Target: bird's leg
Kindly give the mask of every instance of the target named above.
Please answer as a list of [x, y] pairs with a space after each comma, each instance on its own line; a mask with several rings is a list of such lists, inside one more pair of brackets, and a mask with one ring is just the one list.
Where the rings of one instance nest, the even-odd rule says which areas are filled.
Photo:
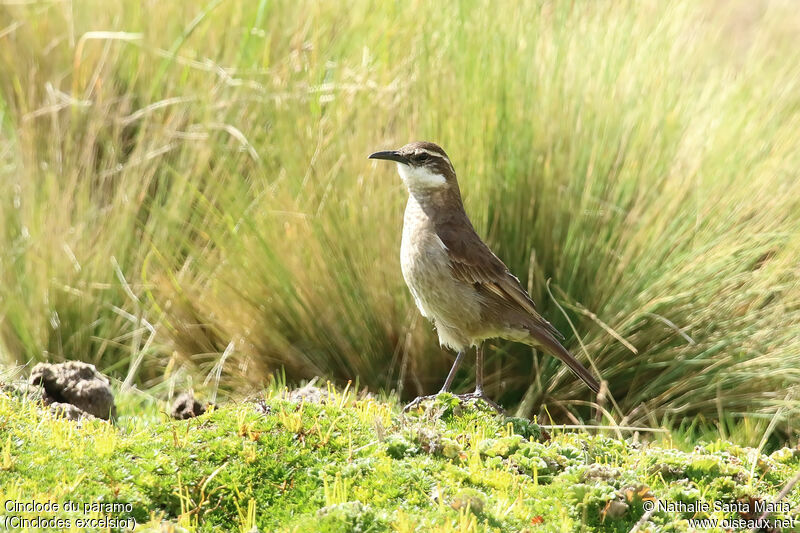
[[476, 384], [475, 395], [483, 395], [483, 379], [484, 375], [483, 368], [484, 359], [483, 354], [483, 347], [484, 343], [482, 341], [478, 346], [476, 350]]
[[456, 358], [441, 389], [440, 392], [448, 392], [453, 381], [455, 376], [456, 372], [460, 365], [466, 352], [466, 349], [461, 349], [457, 354]]
[[471, 399], [480, 399], [487, 403], [492, 408], [499, 413], [505, 414], [505, 410], [486, 395], [483, 390], [483, 380], [484, 376], [483, 367], [484, 362], [483, 351], [483, 341], [478, 346], [476, 352], [476, 388], [473, 393], [458, 395], [457, 397], [464, 400]]
[[[466, 349], [462, 349], [458, 353], [451, 369], [439, 393], [448, 392], [457, 371], [462, 361], [466, 351]], [[436, 395], [421, 396], [414, 399], [414, 400], [404, 407], [403, 411], [405, 412], [419, 405], [422, 401], [435, 398], [438, 394]]]

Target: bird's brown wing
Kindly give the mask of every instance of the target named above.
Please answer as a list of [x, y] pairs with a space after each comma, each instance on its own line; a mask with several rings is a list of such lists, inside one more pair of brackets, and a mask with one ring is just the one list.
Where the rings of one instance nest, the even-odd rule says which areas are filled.
[[478, 285], [491, 295], [493, 301], [505, 308], [528, 315], [532, 322], [552, 335], [563, 339], [563, 335], [537, 312], [534, 303], [518, 280], [479, 237], [466, 217], [452, 224], [442, 224], [435, 230], [447, 249], [450, 261], [450, 268], [455, 278], [472, 285]]
[[452, 273], [458, 279], [475, 287], [489, 297], [491, 303], [515, 314], [524, 316], [525, 326], [536, 341], [554, 356], [562, 361], [595, 392], [599, 392], [600, 384], [588, 370], [567, 350], [556, 339], [564, 337], [536, 311], [534, 303], [516, 278], [496, 255], [481, 241], [466, 217], [451, 226], [444, 224], [437, 227], [437, 234], [447, 249]]

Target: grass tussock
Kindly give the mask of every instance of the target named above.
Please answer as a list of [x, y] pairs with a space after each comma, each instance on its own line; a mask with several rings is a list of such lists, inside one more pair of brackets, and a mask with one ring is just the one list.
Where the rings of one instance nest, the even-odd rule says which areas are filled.
[[[262, 384], [281, 367], [291, 381], [318, 374], [411, 395], [436, 389], [449, 363], [405, 291], [397, 260], [404, 191], [393, 173], [364, 159], [369, 152], [424, 138], [442, 143], [455, 163], [468, 209], [480, 233], [529, 288], [545, 316], [567, 335], [567, 344], [607, 380], [614, 400], [605, 406], [626, 424], [678, 423], [692, 413], [712, 418], [761, 417], [792, 433], [800, 378], [800, 179], [800, 52], [793, 41], [800, 19], [791, 4], [759, 1], [742, 5], [663, 2], [501, 4], [453, 2], [447, 7], [421, 2], [392, 5], [279, 2], [141, 3], [128, 1], [0, 6], [0, 354], [8, 361], [80, 358], [131, 381], [153, 384], [165, 378], [209, 377], [229, 390]], [[561, 420], [584, 415], [589, 394], [561, 364], [524, 347], [497, 343], [490, 349], [488, 391], [500, 401]], [[469, 385], [468, 368], [456, 384]]]

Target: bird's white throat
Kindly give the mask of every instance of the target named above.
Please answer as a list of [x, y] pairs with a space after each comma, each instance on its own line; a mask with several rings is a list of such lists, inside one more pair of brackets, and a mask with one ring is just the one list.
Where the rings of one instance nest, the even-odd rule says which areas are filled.
[[397, 163], [398, 172], [401, 178], [409, 190], [421, 188], [436, 188], [443, 187], [446, 183], [446, 179], [444, 175], [432, 172], [428, 169], [424, 167], [415, 167], [402, 163]]

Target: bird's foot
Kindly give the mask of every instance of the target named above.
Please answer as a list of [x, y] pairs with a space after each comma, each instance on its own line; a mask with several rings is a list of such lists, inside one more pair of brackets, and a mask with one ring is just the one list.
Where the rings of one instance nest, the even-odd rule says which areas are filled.
[[490, 407], [500, 414], [507, 414], [505, 410], [499, 405], [492, 400], [481, 390], [477, 390], [471, 393], [456, 395], [455, 397], [462, 401], [473, 400], [481, 400], [487, 404]]
[[[481, 390], [477, 390], [471, 393], [455, 395], [450, 396], [447, 392], [448, 397], [457, 399], [461, 403], [472, 400], [481, 400], [487, 404], [490, 408], [503, 415], [507, 414], [503, 408], [492, 400]], [[430, 400], [436, 400], [444, 391], [440, 391], [439, 393], [431, 395], [417, 397], [403, 408], [404, 413], [420, 406], [424, 402]]]
[[438, 394], [422, 396], [416, 398], [404, 407], [403, 410], [404, 413], [409, 411], [417, 407], [424, 401], [428, 400], [432, 400], [436, 398]]

